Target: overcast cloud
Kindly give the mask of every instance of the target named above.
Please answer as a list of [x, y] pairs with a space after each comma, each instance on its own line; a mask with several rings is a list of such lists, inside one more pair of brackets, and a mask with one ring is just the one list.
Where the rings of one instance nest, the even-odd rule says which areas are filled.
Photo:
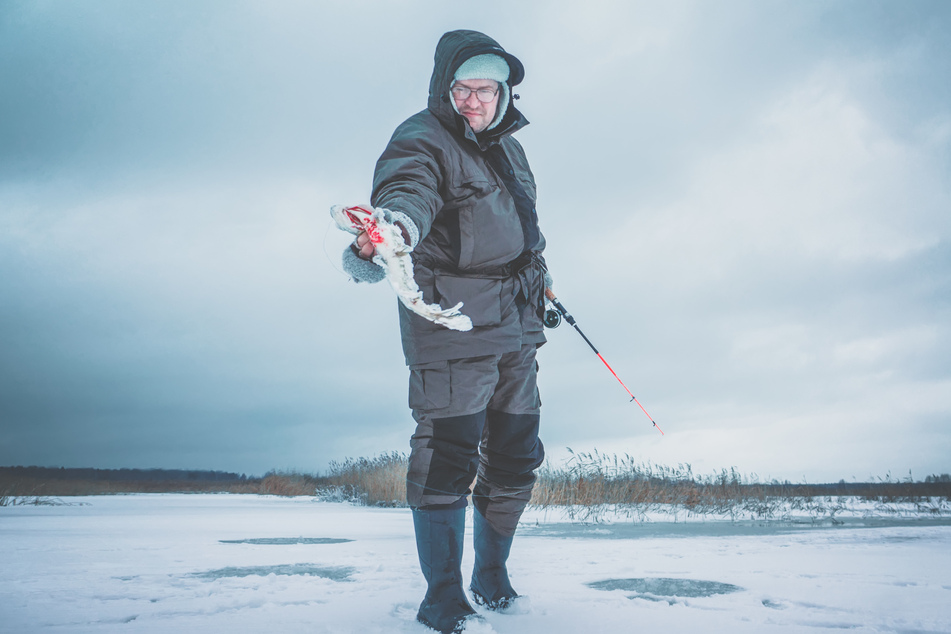
[[260, 474], [271, 468], [326, 469], [329, 460], [407, 449], [412, 429], [393, 293], [388, 287], [351, 284], [337, 262], [348, 237], [330, 226], [329, 205], [367, 201], [374, 163], [397, 123], [425, 106], [433, 49], [441, 33], [458, 27], [483, 30], [524, 61], [527, 73], [517, 104], [533, 124], [519, 133], [538, 181], [540, 215], [556, 292], [667, 435], [658, 434], [575, 332], [563, 324], [540, 353], [544, 441], [556, 463], [571, 449], [624, 453], [663, 464], [691, 463], [699, 473], [732, 466], [761, 477], [816, 481], [951, 472], [951, 39], [951, 5], [945, 2], [599, 2], [483, 2], [474, 10], [445, 2], [7, 2], [0, 3], [0, 465], [205, 468]]

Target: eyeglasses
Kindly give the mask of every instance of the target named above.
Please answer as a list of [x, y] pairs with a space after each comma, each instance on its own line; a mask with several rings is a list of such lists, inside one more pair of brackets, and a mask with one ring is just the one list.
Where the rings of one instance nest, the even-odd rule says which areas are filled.
[[460, 101], [464, 101], [468, 99], [470, 95], [474, 92], [479, 102], [484, 103], [489, 103], [493, 101], [499, 90], [498, 85], [495, 89], [487, 88], [481, 88], [473, 91], [473, 90], [463, 85], [454, 85], [450, 91], [454, 99]]

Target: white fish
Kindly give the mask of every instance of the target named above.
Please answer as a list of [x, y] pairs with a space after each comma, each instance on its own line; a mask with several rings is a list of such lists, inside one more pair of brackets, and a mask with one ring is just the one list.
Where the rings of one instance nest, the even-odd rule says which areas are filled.
[[331, 214], [339, 229], [356, 234], [365, 230], [376, 251], [373, 261], [384, 269], [388, 281], [403, 304], [412, 311], [428, 320], [453, 330], [468, 331], [472, 329], [471, 319], [459, 311], [464, 304], [460, 302], [451, 308], [445, 309], [437, 304], [427, 304], [414, 278], [413, 263], [410, 254], [413, 248], [405, 243], [401, 229], [385, 218], [385, 210], [374, 208], [368, 205], [349, 206], [335, 205], [331, 208]]

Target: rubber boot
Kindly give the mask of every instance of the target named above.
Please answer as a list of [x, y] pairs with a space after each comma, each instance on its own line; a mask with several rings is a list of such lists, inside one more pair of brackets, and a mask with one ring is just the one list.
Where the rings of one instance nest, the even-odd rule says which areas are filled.
[[497, 532], [488, 522], [477, 508], [473, 514], [475, 562], [470, 588], [476, 603], [491, 610], [503, 612], [512, 606], [519, 596], [512, 587], [509, 580], [506, 565], [514, 536], [505, 536]]
[[417, 621], [443, 634], [451, 634], [464, 631], [467, 619], [480, 620], [466, 598], [462, 584], [461, 565], [465, 528], [465, 507], [457, 509], [426, 510], [413, 508], [413, 515], [420, 565], [429, 588], [417, 614]]

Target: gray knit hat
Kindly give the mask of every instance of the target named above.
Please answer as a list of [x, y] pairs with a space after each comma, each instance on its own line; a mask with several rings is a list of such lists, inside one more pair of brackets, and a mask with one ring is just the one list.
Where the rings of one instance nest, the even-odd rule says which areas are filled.
[[[510, 100], [507, 82], [510, 75], [510, 69], [508, 63], [501, 57], [492, 53], [478, 55], [470, 58], [460, 65], [454, 75], [453, 82], [475, 79], [486, 79], [500, 82], [500, 99], [495, 119], [485, 130], [491, 130], [499, 124], [505, 115]], [[454, 109], [459, 112], [454, 100], [450, 100]]]

